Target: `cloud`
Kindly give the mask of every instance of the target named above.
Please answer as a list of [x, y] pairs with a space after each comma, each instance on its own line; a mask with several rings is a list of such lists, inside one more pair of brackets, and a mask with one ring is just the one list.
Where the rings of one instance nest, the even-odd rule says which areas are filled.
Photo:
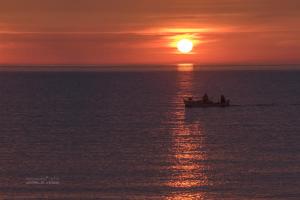
[[[0, 50], [1, 56], [0, 62], [16, 62], [20, 63], [27, 62], [43, 63], [78, 62], [112, 63], [117, 62], [150, 62], [154, 60], [158, 62], [172, 62], [184, 58], [174, 54], [174, 42], [180, 37], [189, 37], [196, 42], [195, 54], [188, 59], [197, 62], [216, 62], [232, 62], [238, 58], [233, 56], [237, 54], [240, 61], [253, 62], [257, 60], [276, 61], [280, 55], [280, 60], [300, 60], [294, 52], [300, 50], [300, 26], [300, 14], [298, 10], [300, 1], [296, 0], [230, 0], [114, 0], [107, 1], [87, 0], [0, 0]], [[292, 56], [287, 56], [285, 52]]]

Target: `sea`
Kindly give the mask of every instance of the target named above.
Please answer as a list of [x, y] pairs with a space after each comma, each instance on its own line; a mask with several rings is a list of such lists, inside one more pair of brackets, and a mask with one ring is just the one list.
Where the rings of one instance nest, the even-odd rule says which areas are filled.
[[[141, 199], [166, 200], [300, 200], [300, 70], [270, 69], [236, 69], [200, 70], [187, 66], [180, 66], [171, 70], [139, 70], [117, 70], [77, 69], [62, 70], [58, 67], [47, 70], [13, 70], [1, 69], [0, 74], [0, 199], [16, 200], [37, 199], [72, 200], [70, 199], [94, 200], [98, 199], [137, 200]], [[216, 102], [223, 93], [233, 106], [224, 108], [185, 108], [182, 99], [187, 96], [202, 96], [205, 92]]]

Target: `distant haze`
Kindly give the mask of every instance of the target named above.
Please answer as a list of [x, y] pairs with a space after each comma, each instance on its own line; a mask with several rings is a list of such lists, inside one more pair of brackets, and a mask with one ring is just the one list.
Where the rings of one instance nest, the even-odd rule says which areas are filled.
[[[184, 62], [209, 64], [230, 63], [242, 63], [249, 64], [262, 63], [266, 64], [293, 63], [300, 63], [300, 0], [158, 0], [39, 0], [0, 0], [0, 64], [124, 64], [179, 63]], [[174, 46], [177, 37], [191, 37], [196, 43], [193, 53], [185, 55], [179, 54]]]

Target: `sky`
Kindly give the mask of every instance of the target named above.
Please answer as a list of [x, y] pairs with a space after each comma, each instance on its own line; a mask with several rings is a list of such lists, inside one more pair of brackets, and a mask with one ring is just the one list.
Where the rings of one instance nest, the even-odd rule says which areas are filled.
[[[73, 64], [77, 65], [88, 64], [102, 65], [109, 64], [169, 64], [180, 63], [213, 64], [294, 64], [300, 63], [300, 0], [294, 0], [157, 0], [0, 0], [0, 65], [33, 64], [37, 65], [60, 64]], [[182, 38], [187, 38], [193, 41], [195, 46], [192, 52], [188, 54], [180, 54], [176, 48], [176, 42]]]

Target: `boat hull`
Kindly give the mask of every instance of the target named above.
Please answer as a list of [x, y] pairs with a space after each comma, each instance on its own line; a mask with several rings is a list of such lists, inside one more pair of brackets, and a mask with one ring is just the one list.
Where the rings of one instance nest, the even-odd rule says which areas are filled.
[[185, 107], [188, 108], [201, 108], [218, 107], [229, 107], [230, 105], [229, 101], [228, 101], [225, 103], [214, 103], [216, 102], [203, 103], [203, 102], [199, 100], [200, 101], [192, 100], [194, 101], [184, 100]]

